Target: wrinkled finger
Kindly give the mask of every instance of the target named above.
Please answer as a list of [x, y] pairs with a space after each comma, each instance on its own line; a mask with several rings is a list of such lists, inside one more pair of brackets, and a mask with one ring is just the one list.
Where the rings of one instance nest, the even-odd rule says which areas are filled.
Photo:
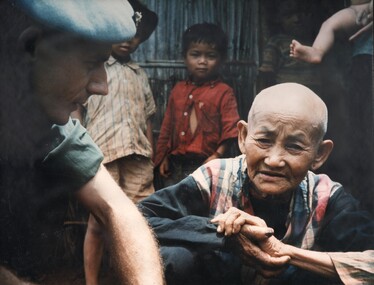
[[220, 214], [218, 215], [210, 221], [212, 222], [210, 223], [218, 224], [217, 228], [217, 232], [221, 233], [224, 232], [225, 227], [225, 223], [227, 214]]
[[243, 235], [239, 234], [238, 236], [238, 240], [242, 247], [243, 251], [243, 253], [247, 255], [251, 258], [255, 260], [256, 264], [263, 266], [265, 266], [271, 268], [280, 268], [284, 266], [289, 262], [290, 258], [289, 256], [273, 257], [271, 256], [267, 253], [261, 250], [256, 244], [245, 237]]
[[[225, 232], [225, 235], [228, 230], [226, 227], [227, 221], [231, 215], [235, 215], [237, 216], [239, 212], [239, 216], [240, 215], [240, 211], [236, 208], [235, 207], [231, 207], [228, 211], [223, 214], [220, 214], [211, 220], [211, 222], [217, 224], [218, 222], [217, 232], [221, 232], [219, 233]], [[230, 233], [231, 235], [232, 230], [231, 228]]]
[[247, 256], [242, 255], [242, 261], [244, 265], [254, 268], [259, 274], [266, 278], [273, 278], [277, 277], [286, 269], [288, 265], [284, 266], [280, 268], [266, 268], [258, 264], [254, 259]]
[[267, 239], [273, 235], [274, 234], [274, 230], [272, 228], [256, 226], [246, 224], [242, 226], [240, 232], [246, 237], [253, 240], [259, 241]]
[[[231, 212], [227, 217], [227, 218], [224, 224], [224, 232], [226, 236], [229, 236], [233, 234], [234, 232], [234, 224], [236, 220], [240, 217], [240, 213], [238, 212]], [[243, 218], [243, 225], [244, 223], [245, 222]]]
[[256, 216], [255, 216], [248, 214], [245, 216], [246, 220], [246, 224], [255, 225], [253, 226], [258, 226], [267, 227], [267, 226], [266, 222], [262, 219]]
[[246, 221], [246, 219], [241, 216], [240, 216], [233, 222], [232, 229], [233, 227], [232, 232], [234, 234], [235, 234], [239, 232], [240, 232], [242, 226], [245, 225]]

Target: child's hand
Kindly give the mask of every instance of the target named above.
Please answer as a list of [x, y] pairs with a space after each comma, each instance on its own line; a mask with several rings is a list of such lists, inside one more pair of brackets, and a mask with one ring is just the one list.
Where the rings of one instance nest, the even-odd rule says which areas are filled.
[[169, 168], [169, 161], [167, 157], [165, 157], [162, 161], [159, 167], [159, 171], [161, 176], [166, 178], [169, 177], [170, 173]]

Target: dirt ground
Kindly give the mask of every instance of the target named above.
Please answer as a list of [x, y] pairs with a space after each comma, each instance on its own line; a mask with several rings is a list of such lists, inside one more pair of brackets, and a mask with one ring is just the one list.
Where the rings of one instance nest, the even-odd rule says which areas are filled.
[[[8, 270], [0, 266], [0, 284], [3, 285], [85, 285], [85, 281], [83, 271], [79, 270], [67, 269], [63, 269], [58, 273], [52, 276], [46, 276], [41, 282], [37, 283], [30, 282], [22, 280], [18, 278], [12, 273]], [[106, 272], [105, 275], [100, 277], [100, 285], [114, 285], [119, 284], [115, 279], [109, 275], [109, 272]]]

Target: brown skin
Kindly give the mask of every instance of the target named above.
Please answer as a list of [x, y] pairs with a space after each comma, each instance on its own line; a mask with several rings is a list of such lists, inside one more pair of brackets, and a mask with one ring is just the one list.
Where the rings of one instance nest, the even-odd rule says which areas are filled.
[[[223, 60], [220, 54], [214, 46], [201, 42], [199, 43], [191, 43], [186, 53], [184, 60], [187, 70], [191, 78], [191, 80], [198, 84], [208, 81], [217, 77], [220, 68]], [[219, 158], [225, 153], [228, 148], [227, 142], [223, 142], [217, 149], [215, 153], [208, 157], [204, 162], [205, 164], [211, 160]], [[167, 155], [161, 162], [159, 167], [159, 171], [161, 176], [166, 178], [170, 176], [169, 161]]]
[[142, 42], [141, 38], [135, 36], [135, 37], [130, 40], [125, 42], [112, 45], [112, 56], [122, 63], [129, 62], [131, 53], [135, 52], [138, 47]]
[[[70, 114], [92, 94], [106, 95], [108, 91], [104, 63], [110, 55], [111, 44], [95, 43], [57, 32], [45, 35], [39, 27], [30, 27], [20, 35], [20, 44], [24, 49], [25, 58], [32, 67], [32, 84], [40, 104], [52, 123], [64, 124], [68, 121]], [[98, 227], [105, 233], [109, 241], [111, 255], [115, 263], [114, 267], [122, 284], [163, 284], [163, 272], [156, 243], [146, 221], [134, 205], [115, 182], [105, 168], [101, 166], [97, 174], [79, 190], [76, 193], [76, 197], [90, 212], [98, 224], [92, 225], [93, 218], [89, 222], [89, 228]]]
[[[243, 121], [238, 122], [239, 134], [239, 145], [242, 153], [246, 154], [247, 170], [248, 175], [254, 186], [247, 190], [258, 199], [266, 199], [269, 195], [274, 199], [285, 200], [289, 199], [294, 191], [306, 175], [309, 170], [316, 170], [326, 161], [333, 147], [332, 141], [322, 139], [327, 121], [327, 108], [320, 98], [307, 88], [301, 85], [293, 83], [287, 83], [274, 86], [264, 90], [256, 97], [249, 114], [248, 124]], [[330, 257], [325, 253], [308, 251], [284, 244], [272, 236], [268, 238], [258, 238], [261, 233], [257, 227], [266, 227], [268, 236], [271, 231], [266, 226], [266, 222], [234, 207], [225, 213], [219, 215], [211, 221], [219, 225], [217, 231], [229, 236], [235, 234], [243, 256], [243, 261], [249, 265], [254, 266], [262, 274], [267, 277], [277, 276], [287, 264], [292, 264], [325, 276], [338, 278]]]

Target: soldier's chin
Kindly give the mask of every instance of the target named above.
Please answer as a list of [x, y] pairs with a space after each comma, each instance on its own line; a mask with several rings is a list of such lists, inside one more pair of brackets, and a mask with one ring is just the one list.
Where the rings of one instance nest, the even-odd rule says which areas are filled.
[[[49, 114], [49, 118], [52, 123], [55, 124], [60, 125], [64, 125], [68, 122], [70, 117], [70, 113], [68, 112], [59, 112], [57, 113]], [[77, 109], [75, 108], [76, 109], [71, 109], [71, 112], [75, 111]]]

